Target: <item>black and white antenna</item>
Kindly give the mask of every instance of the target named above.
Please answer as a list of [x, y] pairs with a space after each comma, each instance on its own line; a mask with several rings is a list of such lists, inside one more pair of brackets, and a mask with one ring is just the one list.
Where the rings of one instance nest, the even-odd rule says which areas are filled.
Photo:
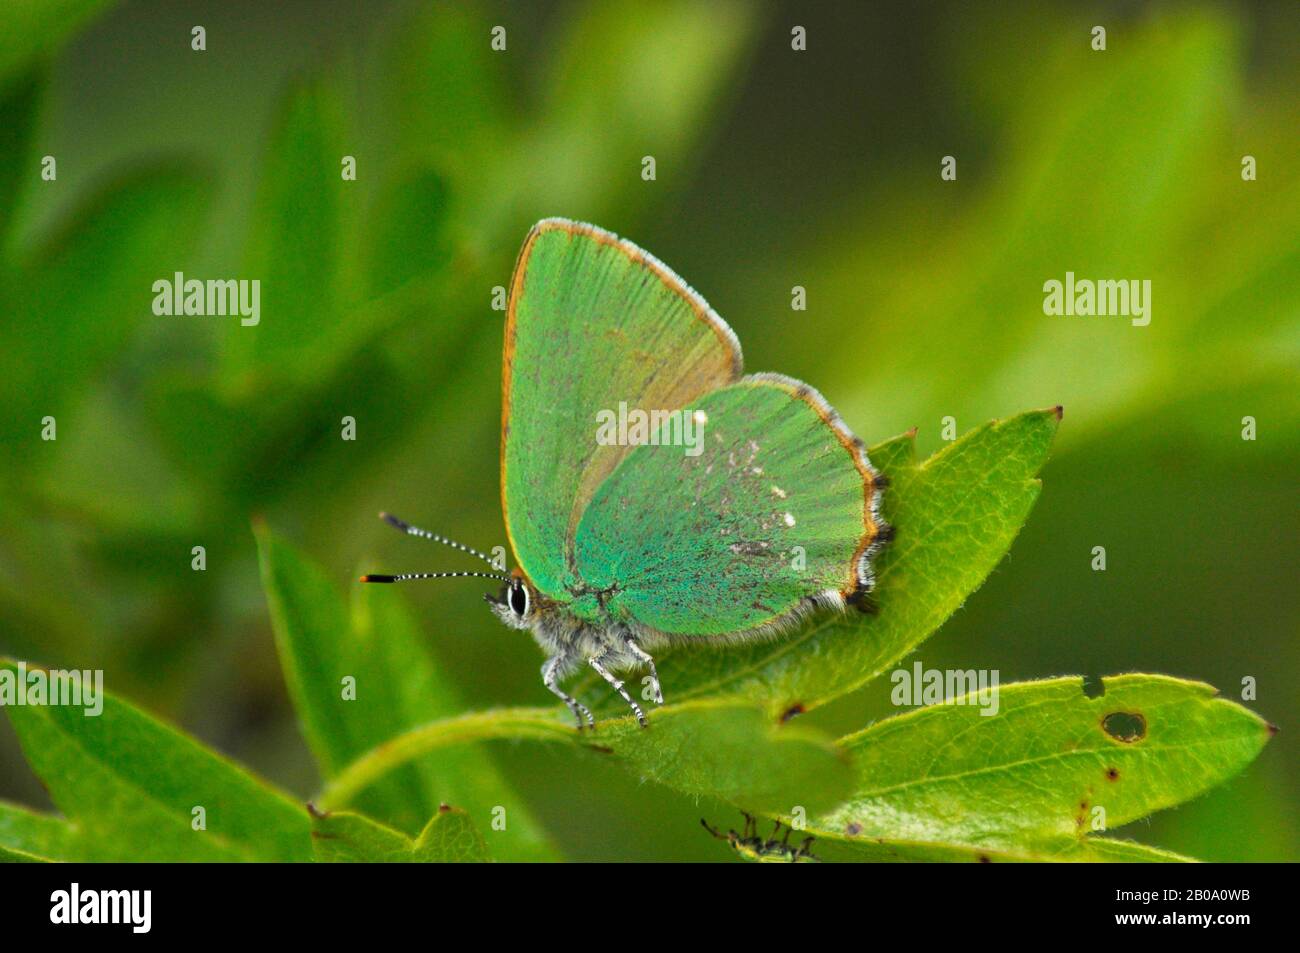
[[360, 582], [373, 583], [391, 583], [414, 580], [467, 577], [490, 578], [506, 582], [510, 581], [510, 577], [503, 574], [472, 571], [460, 571], [458, 572], [419, 573], [410, 573], [395, 575], [369, 574], [360, 577]]
[[[416, 527], [387, 512], [380, 512], [380, 518], [398, 530], [409, 535], [433, 541], [477, 557], [498, 570], [497, 563], [482, 552], [436, 533]], [[376, 574], [368, 574], [361, 577], [360, 581], [370, 583], [391, 583], [414, 580], [469, 577], [490, 578], [506, 582], [510, 582], [510, 576], [498, 571], [490, 573], [478, 571], [465, 571], [426, 573], [407, 573], [394, 575]]]

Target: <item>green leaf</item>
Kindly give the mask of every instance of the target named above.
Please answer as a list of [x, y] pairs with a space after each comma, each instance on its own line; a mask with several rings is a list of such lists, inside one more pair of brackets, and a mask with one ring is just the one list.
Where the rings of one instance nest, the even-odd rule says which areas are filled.
[[848, 793], [853, 775], [849, 758], [825, 736], [801, 725], [775, 723], [755, 706], [722, 700], [693, 702], [667, 707], [651, 714], [648, 730], [626, 717], [602, 723], [588, 743], [612, 750], [635, 773], [692, 796], [708, 795], [757, 811], [776, 809], [788, 814], [795, 804], [810, 812], [819, 810], [818, 805], [835, 805]]
[[[964, 27], [980, 34], [961, 46], [973, 53], [952, 82], [972, 89], [998, 76], [1000, 107], [993, 124], [1017, 132], [1002, 141], [997, 163], [1003, 174], [974, 186], [967, 203], [910, 234], [906, 241], [868, 215], [828, 242], [808, 242], [804, 248], [783, 248], [786, 266], [818, 288], [827, 315], [871, 299], [880, 313], [909, 313], [909, 322], [876, 322], [859, 336], [857, 348], [826, 349], [815, 336], [802, 346], [818, 349], [819, 387], [845, 395], [836, 402], [848, 419], [882, 407], [901, 420], [932, 420], [935, 393], [915, 383], [960, 373], [963, 386], [944, 394], [943, 411], [961, 420], [1023, 394], [1049, 392], [1068, 407], [1081, 406], [1071, 434], [1101, 439], [1155, 417], [1164, 421], [1163, 432], [1207, 430], [1200, 415], [1165, 411], [1161, 404], [1225, 385], [1230, 406], [1245, 403], [1254, 379], [1293, 355], [1300, 301], [1300, 180], [1288, 169], [1265, 189], [1243, 188], [1239, 174], [1223, 174], [1223, 155], [1247, 152], [1259, 158], [1286, 153], [1277, 137], [1295, 123], [1268, 115], [1269, 101], [1249, 81], [1248, 21], [1211, 7], [1188, 8], [1132, 27], [1105, 63], [1050, 15], [1036, 30], [1052, 40], [1025, 73], [1007, 74], [1008, 38], [969, 17]], [[1043, 280], [1062, 279], [1067, 268], [1082, 276], [1141, 275], [1157, 289], [1152, 328], [1041, 316]], [[901, 218], [931, 203], [906, 181], [884, 181], [879, 187]], [[1238, 249], [1240, 256], [1220, 255], [1204, 241], [1211, 222], [1217, 242]], [[863, 375], [862, 353], [890, 355]], [[1242, 101], [1253, 102], [1250, 132], [1243, 132]], [[863, 260], [889, 263], [864, 274]], [[1252, 149], [1236, 149], [1244, 134]]]
[[[289, 797], [187, 736], [105, 692], [102, 713], [90, 716], [82, 706], [5, 705], [29, 764], [44, 783], [58, 809], [79, 826], [78, 859], [96, 861], [256, 860], [275, 861], [306, 860], [310, 855], [309, 826], [305, 810]], [[193, 808], [202, 806], [206, 815], [206, 830], [192, 829]], [[0, 669], [19, 673], [16, 662], [0, 659]]]
[[384, 130], [385, 154], [374, 156], [377, 162], [393, 154], [400, 165], [414, 160], [429, 161], [454, 173], [458, 182], [475, 176], [499, 184], [500, 179], [485, 176], [510, 132], [511, 117], [505, 107], [509, 100], [502, 59], [489, 48], [484, 20], [473, 10], [450, 4], [437, 8], [420, 6], [408, 16], [390, 18], [377, 34], [374, 85], [377, 90], [400, 90], [400, 95], [377, 95], [372, 104], [376, 126]]
[[410, 280], [439, 273], [450, 262], [452, 250], [446, 231], [448, 212], [448, 189], [443, 179], [429, 168], [415, 167], [381, 188], [374, 213], [370, 215], [372, 238], [367, 249], [370, 295], [377, 296], [396, 290]]
[[11, 75], [33, 60], [49, 55], [72, 34], [113, 4], [114, 0], [6, 0], [0, 7], [0, 88]]
[[787, 813], [800, 806], [806, 811], [823, 810], [839, 802], [848, 794], [853, 776], [849, 759], [830, 739], [804, 726], [775, 724], [762, 710], [743, 702], [706, 700], [663, 708], [649, 713], [650, 727], [642, 728], [630, 717], [606, 720], [594, 731], [577, 731], [568, 714], [549, 709], [503, 709], [449, 718], [423, 726], [385, 742], [350, 765], [327, 786], [318, 801], [332, 808], [349, 803], [358, 793], [396, 769], [445, 746], [495, 738], [527, 739], [581, 746], [602, 756], [613, 756], [641, 778], [658, 782], [687, 795], [717, 797], [755, 810]]
[[18, 805], [0, 801], [0, 852], [8, 851], [21, 857], [52, 861], [74, 860], [76, 831], [68, 822], [60, 818], [31, 811]]
[[1080, 861], [1146, 863], [1192, 863], [1194, 859], [1170, 851], [1131, 841], [1099, 837], [1088, 837], [1042, 859], [1057, 861]]
[[6, 372], [0, 379], [0, 400], [7, 412], [0, 416], [0, 438], [18, 453], [29, 454], [41, 442], [33, 437], [44, 415], [60, 415], [74, 396], [92, 384], [101, 365], [117, 354], [137, 331], [142, 314], [155, 321], [149, 310], [151, 283], [182, 267], [188, 249], [203, 224], [209, 193], [208, 183], [191, 170], [175, 166], [144, 167], [102, 191], [14, 274], [0, 274], [0, 303], [12, 311], [0, 326], [0, 353], [6, 354]]
[[484, 839], [468, 816], [462, 811], [443, 807], [432, 817], [415, 842], [414, 855], [419, 862], [483, 862], [490, 859]]
[[640, 182], [643, 156], [654, 153], [657, 181], [684, 185], [694, 170], [698, 134], [759, 31], [756, 9], [735, 2], [638, 4], [631, 0], [588, 4], [555, 42], [541, 93], [542, 106], [535, 131], [525, 138], [515, 157], [517, 168], [505, 176], [524, 196], [501, 195], [502, 206], [561, 209], [569, 216], [610, 222], [653, 201], [653, 191], [626, 185]]
[[1193, 859], [1168, 851], [1129, 841], [1091, 836], [1048, 848], [1036, 847], [979, 847], [913, 842], [898, 838], [861, 839], [819, 831], [810, 852], [820, 860], [832, 862], [862, 862], [879, 863], [906, 862], [951, 863], [974, 862], [980, 863], [1111, 862], [1154, 863], [1191, 863]]
[[372, 862], [395, 863], [484, 862], [490, 860], [485, 840], [466, 812], [442, 805], [432, 817], [415, 840], [360, 814], [349, 812], [314, 814], [312, 836], [316, 860], [322, 862]]
[[[0, 115], [6, 118], [0, 125], [0, 239], [4, 239], [8, 232], [13, 211], [25, 189], [24, 185], [36, 179], [37, 166], [32, 160], [30, 143], [34, 132], [37, 110], [43, 86], [41, 74], [35, 72], [25, 76], [10, 89], [0, 92]], [[0, 242], [0, 251], [5, 247]]]
[[49, 859], [15, 849], [0, 847], [0, 863], [40, 863], [51, 862]]
[[1104, 679], [1101, 693], [1091, 698], [1079, 677], [1002, 686], [995, 716], [982, 715], [984, 698], [975, 695], [890, 718], [840, 742], [854, 755], [859, 787], [846, 803], [809, 824], [809, 832], [870, 843], [901, 853], [993, 848], [1056, 859], [1150, 859], [1145, 847], [1089, 838], [1096, 818], [1109, 830], [1193, 798], [1236, 773], [1256, 757], [1270, 737], [1271, 726], [1242, 706], [1218, 697], [1212, 686], [1159, 675], [1129, 674]]
[[[264, 586], [285, 678], [305, 735], [326, 782], [360, 755], [411, 728], [461, 711], [460, 701], [423, 646], [419, 631], [397, 594], [359, 585], [355, 589], [351, 618], [336, 587], [320, 568], [262, 526], [256, 532]], [[485, 820], [496, 805], [506, 807], [510, 820], [505, 831], [493, 831], [494, 853], [506, 860], [554, 859], [554, 850], [540, 825], [514, 794], [486, 752], [458, 747], [398, 769], [369, 791], [360, 803], [367, 812], [407, 831], [414, 831], [445, 802], [465, 806], [474, 816]], [[343, 698], [343, 679], [354, 679], [355, 700]]]
[[244, 326], [230, 318], [224, 326], [226, 383], [237, 393], [258, 389], [273, 381], [288, 380], [302, 385], [324, 375], [322, 364], [340, 357], [341, 337], [350, 334], [344, 310], [355, 265], [345, 238], [355, 218], [356, 183], [341, 179], [341, 157], [355, 152], [346, 146], [345, 100], [338, 81], [333, 77], [296, 86], [287, 93], [277, 131], [267, 151], [255, 212], [247, 273], [261, 279], [260, 320], [256, 326]]
[[744, 647], [686, 649], [665, 657], [658, 665], [664, 691], [669, 704], [710, 695], [739, 696], [763, 704], [773, 716], [813, 709], [872, 680], [919, 645], [951, 615], [985, 579], [1008, 550], [1037, 497], [1041, 485], [1035, 476], [1047, 458], [1060, 416], [1058, 408], [1031, 412], [980, 427], [920, 464], [915, 463], [912, 436], [897, 437], [868, 451], [874, 466], [890, 479], [883, 503], [885, 515], [897, 534], [876, 559], [876, 613], [868, 616], [831, 617], [788, 638]]

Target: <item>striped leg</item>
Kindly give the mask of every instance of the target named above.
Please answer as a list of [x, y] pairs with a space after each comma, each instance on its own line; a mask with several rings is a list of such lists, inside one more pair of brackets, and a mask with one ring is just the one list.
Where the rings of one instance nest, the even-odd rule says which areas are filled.
[[626, 637], [626, 645], [631, 654], [648, 667], [650, 672], [653, 699], [657, 705], [663, 705], [663, 696], [654, 659], [636, 643], [630, 635]]
[[543, 682], [547, 689], [564, 701], [571, 711], [577, 721], [577, 727], [580, 731], [585, 727], [594, 727], [595, 723], [593, 715], [587, 707], [563, 690], [558, 684], [558, 671], [563, 657], [557, 655], [548, 660], [542, 667]]
[[607, 652], [598, 657], [588, 658], [588, 664], [612, 686], [630, 707], [642, 727], [647, 727], [648, 724], [641, 709], [624, 688], [624, 682], [616, 677], [602, 664], [602, 660], [606, 658], [608, 654]]

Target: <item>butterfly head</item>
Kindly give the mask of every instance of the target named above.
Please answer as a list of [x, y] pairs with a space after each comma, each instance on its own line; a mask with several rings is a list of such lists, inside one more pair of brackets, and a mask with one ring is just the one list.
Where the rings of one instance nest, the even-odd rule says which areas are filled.
[[503, 585], [497, 596], [485, 593], [485, 599], [499, 619], [509, 627], [519, 629], [531, 629], [538, 601], [535, 591], [523, 576], [517, 573], [509, 578]]
[[491, 566], [494, 571], [419, 572], [394, 575], [367, 574], [360, 578], [363, 583], [390, 583], [418, 580], [473, 577], [500, 580], [503, 585], [497, 597], [489, 593], [484, 595], [497, 616], [509, 626], [520, 629], [532, 629], [537, 601], [537, 594], [518, 569], [511, 575], [504, 574], [500, 565], [484, 553], [451, 539], [414, 526], [388, 513], [381, 513], [380, 518], [401, 532], [447, 546], [478, 558]]

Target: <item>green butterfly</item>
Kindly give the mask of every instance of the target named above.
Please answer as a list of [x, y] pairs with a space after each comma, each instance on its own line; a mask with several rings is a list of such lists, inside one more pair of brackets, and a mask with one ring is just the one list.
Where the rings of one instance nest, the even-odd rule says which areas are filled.
[[[501, 467], [503, 511], [517, 567], [510, 576], [494, 573], [426, 573], [362, 577], [365, 582], [385, 582], [467, 575], [501, 579], [505, 586], [488, 602], [504, 624], [531, 632], [546, 654], [542, 682], [571, 709], [580, 727], [595, 724], [589, 709], [562, 689], [559, 680], [586, 664], [620, 694], [644, 727], [647, 719], [617, 674], [645, 666], [652, 700], [663, 701], [652, 653], [665, 645], [725, 644], [778, 637], [813, 611], [863, 608], [873, 584], [871, 559], [891, 534], [878, 509], [885, 480], [871, 467], [864, 446], [820, 395], [806, 384], [777, 374], [742, 375], [741, 347], [733, 332], [699, 295], [659, 260], [630, 242], [590, 225], [553, 217], [537, 223], [524, 242], [512, 277], [505, 330]], [[398, 529], [491, 560], [478, 551], [383, 514]]]

